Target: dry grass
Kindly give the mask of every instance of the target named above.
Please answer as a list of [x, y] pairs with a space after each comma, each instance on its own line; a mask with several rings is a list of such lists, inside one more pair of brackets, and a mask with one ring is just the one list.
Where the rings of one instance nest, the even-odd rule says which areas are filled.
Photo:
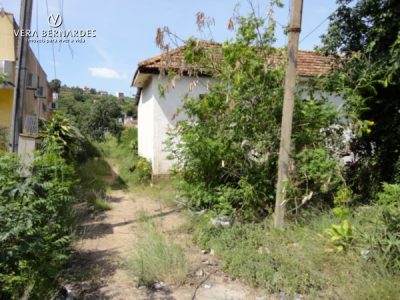
[[183, 284], [186, 278], [188, 271], [188, 262], [185, 256], [184, 251], [181, 246], [171, 242], [159, 231], [157, 227], [144, 212], [140, 212], [137, 219], [141, 222], [142, 231], [142, 235], [135, 247], [131, 257], [128, 259], [127, 266], [128, 272], [134, 275], [139, 285], [145, 285], [149, 286], [160, 281], [176, 284]]

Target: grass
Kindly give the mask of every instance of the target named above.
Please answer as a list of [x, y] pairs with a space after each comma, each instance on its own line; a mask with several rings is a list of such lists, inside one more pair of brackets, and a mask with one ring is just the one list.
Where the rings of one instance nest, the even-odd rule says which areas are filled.
[[105, 182], [105, 177], [111, 176], [112, 169], [108, 163], [102, 158], [95, 157], [88, 160], [79, 166], [77, 172], [79, 175], [81, 185], [88, 189], [104, 190], [107, 188], [107, 184]]
[[[163, 205], [171, 207], [176, 205], [176, 195], [169, 178], [159, 178], [150, 183], [150, 176], [151, 168], [148, 162], [138, 157], [135, 153], [135, 142], [137, 138], [136, 128], [123, 131], [120, 141], [110, 135], [106, 135], [105, 141], [95, 144], [102, 157], [90, 159], [79, 167], [82, 191], [81, 195], [97, 211], [103, 211], [112, 208], [106, 199], [106, 193], [111, 189], [127, 189], [142, 196], [159, 201]], [[145, 211], [140, 211], [138, 217], [142, 233], [131, 256], [127, 261], [127, 270], [136, 277], [139, 285], [151, 285], [156, 282], [163, 281], [175, 284], [181, 284], [185, 281], [188, 270], [188, 263], [181, 246], [171, 242], [158, 230], [156, 225]], [[115, 166], [118, 170], [118, 176], [112, 176], [113, 169], [109, 166]], [[111, 182], [110, 177], [115, 177]]]
[[136, 279], [139, 285], [143, 285], [150, 286], [155, 283], [161, 281], [176, 284], [183, 284], [188, 272], [188, 263], [183, 250], [180, 245], [170, 242], [157, 228], [156, 224], [152, 222], [145, 212], [139, 212], [138, 218], [141, 223], [142, 231], [142, 235], [137, 243], [131, 256], [127, 262], [127, 269]]
[[103, 142], [95, 144], [110, 165], [118, 166], [120, 181], [125, 184], [128, 189], [148, 182], [151, 176], [151, 166], [145, 159], [138, 157], [136, 152], [137, 140], [137, 128], [130, 128], [123, 131], [119, 140], [111, 135], [107, 133]]
[[159, 202], [168, 207], [176, 207], [178, 203], [177, 202], [177, 192], [172, 183], [170, 178], [166, 177], [161, 177], [159, 178], [155, 178], [151, 183], [147, 184], [138, 185], [132, 188], [132, 192], [133, 192], [143, 197], [147, 197], [154, 200]]
[[96, 196], [92, 202], [90, 203], [93, 205], [94, 209], [100, 211], [104, 211], [111, 210], [111, 206], [109, 202], [107, 200], [100, 196]]
[[[77, 174], [79, 175], [80, 187], [79, 193], [81, 200], [86, 201], [97, 211], [102, 211], [112, 209], [106, 198], [106, 194], [111, 190], [127, 189], [137, 183], [136, 173], [130, 171], [131, 166], [135, 163], [137, 159], [131, 146], [132, 141], [136, 140], [136, 129], [129, 129], [123, 131], [120, 143], [115, 137], [107, 134], [104, 142], [95, 142], [94, 145], [99, 151], [101, 157], [94, 157], [89, 159], [80, 165], [77, 170]], [[118, 174], [113, 174], [115, 172], [111, 166], [117, 166]]]
[[79, 166], [77, 170], [77, 173], [79, 177], [79, 189], [78, 194], [81, 200], [81, 201], [85, 201], [91, 206], [94, 211], [100, 212], [112, 209], [110, 203], [106, 200], [106, 196], [107, 190], [111, 188], [114, 183], [106, 181], [106, 178], [110, 177], [112, 170], [109, 164], [102, 158], [95, 157], [88, 160]]
[[330, 251], [325, 231], [331, 224], [337, 221], [330, 213], [307, 213], [302, 220], [288, 224], [284, 231], [276, 231], [269, 220], [260, 224], [236, 224], [229, 228], [219, 228], [210, 224], [208, 216], [203, 216], [192, 219], [192, 228], [195, 241], [204, 249], [213, 249], [221, 261], [222, 268], [231, 276], [243, 278], [250, 285], [263, 288], [272, 293], [284, 292], [291, 295], [298, 293], [312, 298], [325, 299], [396, 299], [400, 293], [399, 277], [389, 273], [378, 260], [366, 260], [362, 258], [358, 249], [338, 253]]

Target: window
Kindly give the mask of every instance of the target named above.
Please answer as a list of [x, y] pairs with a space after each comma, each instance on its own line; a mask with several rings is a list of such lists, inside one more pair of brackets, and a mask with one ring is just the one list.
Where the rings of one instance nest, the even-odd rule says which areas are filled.
[[43, 87], [41, 86], [37, 89], [37, 93], [39, 97], [43, 97]]
[[29, 87], [33, 87], [33, 74], [29, 72], [27, 74], [26, 82], [26, 86]]

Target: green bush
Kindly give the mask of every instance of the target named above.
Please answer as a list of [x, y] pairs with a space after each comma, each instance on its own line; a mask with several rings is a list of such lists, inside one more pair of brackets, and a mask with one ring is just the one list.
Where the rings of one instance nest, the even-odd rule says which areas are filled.
[[369, 258], [380, 262], [390, 272], [400, 275], [400, 184], [384, 184], [382, 192], [378, 194], [378, 200], [376, 205], [359, 208], [356, 213], [361, 220], [357, 225], [358, 229], [358, 233], [357, 237], [361, 248], [369, 253]]
[[98, 157], [99, 153], [92, 143], [85, 137], [81, 133], [78, 128], [74, 127], [69, 119], [65, 117], [62, 113], [58, 112], [53, 115], [50, 121], [46, 121], [42, 123], [40, 134], [42, 138], [42, 142], [41, 147], [46, 151], [51, 151], [53, 147], [55, 151], [59, 151], [70, 163], [81, 163], [92, 157]]
[[18, 158], [11, 154], [0, 155], [0, 299], [18, 299], [22, 297], [32, 299], [43, 299], [50, 298], [50, 294], [57, 284], [58, 276], [69, 254], [74, 216], [72, 206], [75, 200], [73, 190], [75, 175], [73, 165], [76, 161], [77, 148], [79, 136], [70, 125], [68, 120], [57, 113], [52, 120], [46, 124], [41, 134], [42, 140], [42, 148], [34, 154], [34, 159], [32, 165], [20, 165]]
[[[268, 26], [264, 20], [251, 15], [247, 17], [239, 17], [235, 39], [224, 43], [222, 47], [212, 47], [195, 40], [189, 40], [186, 45], [185, 56], [188, 63], [197, 64], [218, 78], [218, 82], [210, 85], [208, 93], [200, 99], [191, 97], [184, 99], [182, 110], [188, 118], [178, 122], [175, 130], [171, 131], [167, 147], [176, 163], [176, 173], [183, 183], [178, 186], [190, 206], [198, 209], [211, 208], [222, 214], [234, 213], [238, 217], [248, 220], [260, 220], [270, 213], [274, 204], [283, 97], [284, 75], [283, 53], [272, 47], [274, 29]], [[295, 146], [293, 157], [297, 159], [294, 169], [300, 169], [307, 173], [297, 172], [293, 181], [296, 187], [296, 198], [302, 199], [307, 188], [314, 189], [314, 198], [331, 200], [332, 195], [337, 187], [338, 176], [337, 161], [334, 156], [336, 150], [326, 145], [337, 145], [333, 142], [339, 135], [340, 121], [336, 109], [324, 98], [315, 98], [311, 87], [303, 92], [297, 94], [293, 128], [293, 142]], [[281, 64], [264, 59], [271, 56], [282, 57]], [[303, 94], [309, 95], [310, 99], [302, 99]]]
[[151, 164], [147, 159], [140, 157], [138, 157], [135, 162], [131, 168], [131, 170], [134, 174], [137, 182], [147, 182], [151, 177], [152, 169]]
[[71, 125], [70, 121], [60, 113], [55, 113], [50, 121], [45, 122], [42, 126], [40, 134], [42, 141], [41, 145], [43, 150], [48, 152], [55, 151], [62, 154], [65, 158], [71, 161], [74, 161], [78, 152], [79, 142], [83, 137], [77, 129]]
[[126, 185], [130, 185], [147, 182], [151, 177], [152, 168], [150, 162], [143, 158], [138, 156], [137, 151], [137, 128], [125, 128], [121, 133], [119, 139], [113, 136], [109, 133], [105, 134], [104, 141], [95, 143], [106, 159], [117, 166], [120, 178]]
[[9, 133], [7, 128], [0, 128], [0, 153], [8, 150], [9, 138]]
[[19, 299], [23, 294], [29, 295], [29, 299], [41, 299], [49, 297], [47, 293], [53, 288], [59, 273], [68, 256], [70, 242], [72, 218], [72, 204], [74, 200], [72, 192], [73, 180], [73, 170], [57, 152], [49, 152], [36, 155], [34, 162], [31, 169], [32, 175], [26, 178], [20, 175], [22, 169], [15, 156], [9, 155], [0, 156], [0, 299]]

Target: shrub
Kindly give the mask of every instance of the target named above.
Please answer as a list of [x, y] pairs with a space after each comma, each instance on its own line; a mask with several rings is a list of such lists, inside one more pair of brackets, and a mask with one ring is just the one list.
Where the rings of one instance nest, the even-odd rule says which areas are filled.
[[[184, 98], [182, 111], [188, 118], [178, 122], [175, 130], [171, 131], [167, 147], [176, 163], [176, 173], [184, 183], [179, 186], [188, 203], [198, 209], [210, 208], [224, 214], [233, 212], [240, 218], [253, 221], [263, 218], [271, 212], [274, 201], [282, 110], [284, 78], [283, 59], [280, 64], [264, 57], [281, 57], [283, 53], [272, 47], [274, 29], [266, 25], [266, 21], [251, 15], [247, 17], [238, 17], [236, 39], [224, 43], [223, 47], [210, 47], [200, 41], [190, 40], [186, 43], [185, 57], [187, 63], [196, 64], [214, 76], [219, 81], [210, 85], [208, 93], [200, 99], [191, 97]], [[298, 167], [307, 173], [297, 172], [294, 179], [297, 188], [296, 195], [301, 201], [309, 181], [307, 176], [312, 176], [310, 189], [314, 189], [315, 197], [322, 199], [331, 197], [337, 186], [337, 176], [331, 177], [337, 170], [337, 161], [334, 157], [335, 149], [325, 150], [327, 144], [336, 145], [333, 141], [338, 135], [340, 121], [335, 108], [327, 100], [314, 97], [311, 89], [297, 95], [293, 129], [294, 157], [298, 159], [294, 169]], [[302, 99], [304, 93], [311, 99]]]
[[0, 153], [8, 150], [9, 138], [9, 133], [7, 128], [0, 128]]
[[56, 112], [50, 121], [42, 123], [41, 130], [42, 143], [41, 146], [44, 151], [52, 151], [51, 147], [55, 147], [55, 150], [60, 152], [70, 163], [80, 163], [84, 162], [90, 158], [99, 156], [99, 152], [89, 140], [81, 134], [78, 128], [74, 127], [69, 119], [65, 117], [61, 112]]
[[82, 129], [85, 134], [89, 136], [93, 139], [99, 141], [104, 141], [104, 135], [107, 131], [113, 135], [118, 137], [123, 129], [122, 125], [118, 122], [118, 118], [122, 117], [122, 111], [120, 106], [116, 102], [114, 98], [110, 97], [106, 97], [97, 100], [93, 102], [91, 106], [87, 116], [86, 121]]
[[135, 177], [136, 181], [142, 183], [147, 181], [151, 178], [152, 170], [151, 164], [147, 159], [140, 157], [138, 157], [131, 168], [131, 172], [133, 172]]
[[48, 293], [54, 285], [62, 266], [68, 256], [71, 231], [72, 215], [72, 205], [74, 198], [72, 194], [73, 177], [73, 170], [65, 161], [58, 152], [37, 154], [33, 163], [31, 176], [27, 178], [20, 176], [21, 167], [15, 157], [9, 154], [0, 157], [0, 272], [0, 299], [19, 299], [23, 294], [28, 295], [30, 299], [41, 299], [49, 297]]
[[379, 261], [383, 264], [388, 271], [396, 274], [400, 274], [400, 184], [383, 184], [383, 191], [378, 194], [378, 202], [373, 206], [360, 208], [357, 212], [362, 221], [358, 226], [359, 231], [358, 238], [362, 248], [369, 253], [369, 258]]
[[78, 129], [72, 126], [69, 120], [60, 113], [56, 113], [50, 121], [44, 123], [41, 129], [40, 135], [42, 139], [42, 150], [48, 152], [55, 151], [60, 154], [71, 162], [75, 160], [78, 150], [79, 145], [79, 141], [84, 139], [78, 130]]
[[[61, 116], [56, 114], [52, 120], [47, 123], [41, 134], [43, 141], [40, 151], [35, 153], [32, 165], [21, 167], [17, 157], [11, 154], [0, 155], [0, 299], [17, 299], [23, 297], [31, 299], [39, 299], [50, 298], [49, 294], [56, 284], [59, 273], [68, 256], [71, 239], [73, 218], [72, 204], [75, 200], [72, 189], [74, 184], [74, 169], [72, 165], [76, 158], [76, 148], [79, 136], [69, 124], [68, 120]], [[31, 175], [25, 177], [26, 172]]]

